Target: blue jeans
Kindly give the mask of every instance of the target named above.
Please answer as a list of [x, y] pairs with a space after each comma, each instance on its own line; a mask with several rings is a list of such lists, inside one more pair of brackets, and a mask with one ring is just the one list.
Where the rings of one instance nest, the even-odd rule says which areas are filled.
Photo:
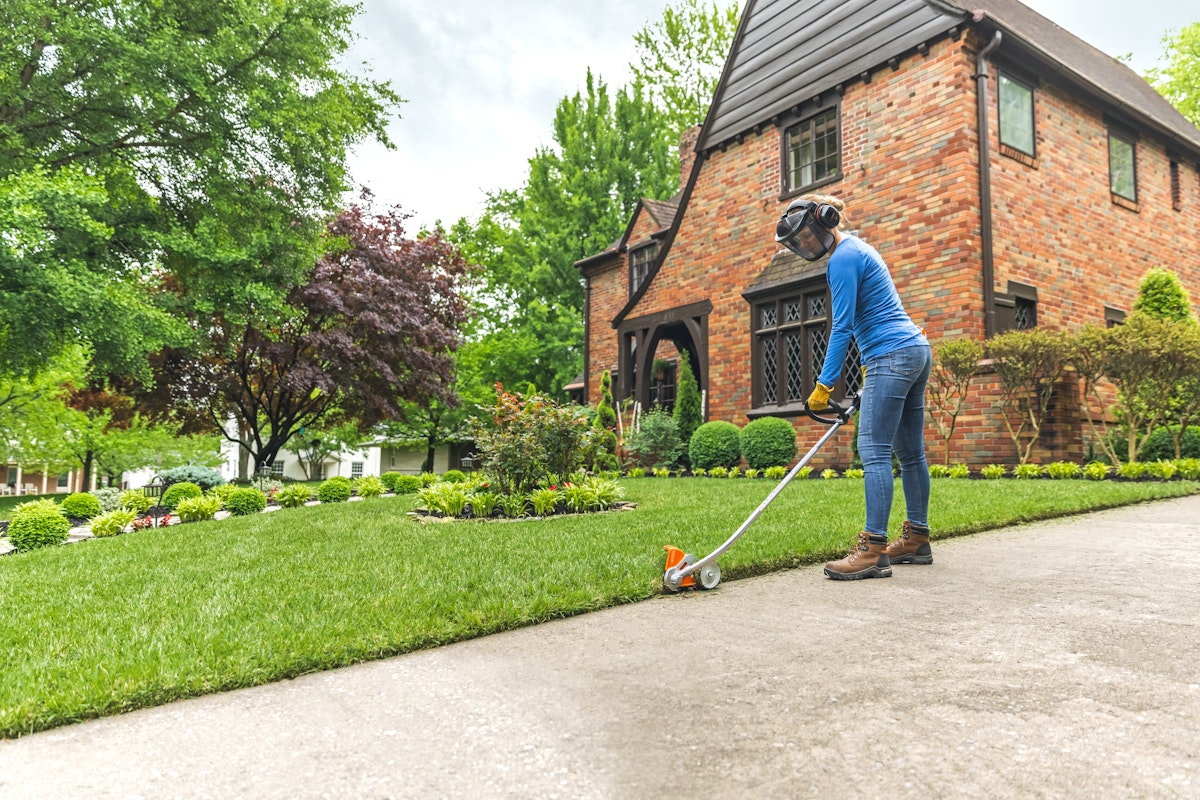
[[926, 344], [901, 349], [872, 359], [867, 364], [858, 422], [857, 441], [865, 475], [866, 515], [865, 531], [886, 536], [895, 485], [892, 470], [893, 449], [899, 461], [908, 521], [927, 528], [930, 481], [924, 446], [924, 395], [931, 367], [931, 348]]

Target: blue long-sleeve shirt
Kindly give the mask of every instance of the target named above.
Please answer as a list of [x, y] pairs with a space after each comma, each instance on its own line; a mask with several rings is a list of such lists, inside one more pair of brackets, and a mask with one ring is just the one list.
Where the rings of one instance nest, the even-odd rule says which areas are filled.
[[837, 246], [828, 263], [827, 278], [832, 297], [833, 318], [831, 335], [819, 381], [826, 386], [834, 386], [841, 373], [852, 335], [857, 343], [863, 363], [901, 348], [927, 343], [920, 329], [912, 322], [903, 306], [888, 268], [877, 251], [857, 237], [846, 235]]

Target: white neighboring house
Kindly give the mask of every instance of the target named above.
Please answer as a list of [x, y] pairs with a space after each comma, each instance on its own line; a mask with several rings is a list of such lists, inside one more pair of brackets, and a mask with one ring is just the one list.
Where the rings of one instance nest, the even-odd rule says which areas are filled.
[[[299, 457], [293, 450], [281, 449], [270, 466], [270, 473], [278, 479], [309, 480], [322, 480], [336, 475], [354, 479], [366, 475], [379, 476], [388, 471], [419, 475], [426, 456], [425, 447], [395, 447], [376, 441], [367, 441], [354, 448], [329, 455], [318, 467], [318, 473], [309, 478], [304, 471]], [[435, 449], [433, 471], [439, 475], [450, 469], [470, 469], [473, 462], [469, 457], [472, 447], [471, 442], [461, 445], [441, 445]], [[220, 447], [223, 461], [219, 471], [228, 482], [237, 478], [239, 454], [239, 446], [225, 439]]]

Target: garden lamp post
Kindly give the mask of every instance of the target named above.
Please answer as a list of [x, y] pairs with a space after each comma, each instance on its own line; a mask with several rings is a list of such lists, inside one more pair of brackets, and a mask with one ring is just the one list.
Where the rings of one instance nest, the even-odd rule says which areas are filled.
[[159, 513], [158, 514], [159, 504], [158, 500], [162, 497], [164, 486], [161, 477], [156, 476], [142, 488], [145, 496], [155, 501], [151, 508], [153, 523], [153, 527], [158, 527]]

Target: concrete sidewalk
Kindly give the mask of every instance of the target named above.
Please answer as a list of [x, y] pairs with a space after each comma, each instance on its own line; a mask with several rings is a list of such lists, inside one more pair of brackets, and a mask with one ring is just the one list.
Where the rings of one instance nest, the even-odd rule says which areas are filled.
[[894, 578], [844, 583], [826, 580], [817, 566], [724, 584], [717, 591], [669, 597], [291, 681], [201, 698], [0, 743], [0, 797], [7, 798], [766, 798], [1029, 798], [1200, 797], [1200, 495], [935, 543], [934, 566], [896, 566]]

